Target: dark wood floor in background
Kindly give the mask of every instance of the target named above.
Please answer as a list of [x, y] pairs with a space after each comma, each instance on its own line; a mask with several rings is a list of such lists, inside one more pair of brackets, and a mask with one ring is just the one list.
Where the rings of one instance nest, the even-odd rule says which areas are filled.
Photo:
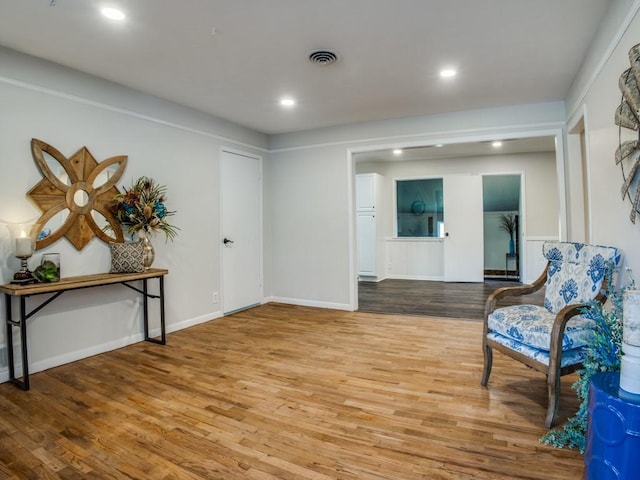
[[[468, 283], [410, 280], [388, 279], [379, 282], [359, 282], [359, 310], [365, 312], [475, 319], [481, 320], [483, 316], [484, 305], [487, 297], [499, 287], [505, 286], [520, 285], [516, 282], [511, 281], [489, 280], [482, 283]], [[509, 300], [510, 304], [523, 303], [541, 303], [544, 296], [544, 288], [534, 294], [520, 297], [513, 297]]]

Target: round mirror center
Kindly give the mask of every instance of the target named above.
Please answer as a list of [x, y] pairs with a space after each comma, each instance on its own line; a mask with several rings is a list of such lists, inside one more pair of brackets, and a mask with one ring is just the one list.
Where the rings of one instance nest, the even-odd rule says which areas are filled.
[[87, 205], [89, 200], [89, 194], [84, 190], [79, 189], [75, 192], [74, 197], [74, 203], [79, 207], [83, 207]]

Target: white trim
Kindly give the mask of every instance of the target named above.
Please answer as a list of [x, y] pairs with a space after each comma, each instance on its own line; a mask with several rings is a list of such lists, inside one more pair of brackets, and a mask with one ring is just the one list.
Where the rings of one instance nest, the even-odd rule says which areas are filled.
[[[493, 140], [501, 140], [545, 136], [544, 131], [552, 132], [565, 126], [564, 122], [547, 122], [543, 123], [527, 124], [515, 126], [498, 126], [436, 132], [427, 132], [381, 137], [365, 138], [310, 144], [279, 148], [269, 149], [269, 153], [276, 153], [348, 145], [385, 141], [394, 141], [394, 143], [378, 144], [373, 144], [361, 147], [350, 147], [349, 150], [354, 153], [405, 147], [428, 146], [443, 143], [449, 144]], [[409, 143], [408, 138], [417, 138]]]
[[629, 9], [623, 21], [619, 26], [607, 49], [601, 58], [599, 62], [592, 72], [573, 105], [569, 106], [567, 110], [568, 114], [568, 118], [575, 116], [580, 105], [584, 103], [584, 99], [598, 77], [599, 76], [615, 50], [618, 46], [637, 13], [640, 8], [640, 0], [635, 0]]
[[348, 148], [347, 153], [347, 204], [349, 215], [348, 224], [348, 236], [349, 240], [348, 245], [348, 253], [349, 257], [348, 271], [349, 279], [352, 279], [348, 282], [349, 294], [349, 310], [353, 311], [358, 310], [359, 306], [358, 295], [358, 285], [359, 277], [357, 273], [359, 269], [357, 250], [357, 218], [356, 209], [357, 211], [355, 196], [356, 181], [355, 164], [352, 153]]
[[387, 278], [391, 279], [410, 280], [433, 281], [444, 281], [444, 276], [433, 276], [405, 275], [401, 275], [395, 274], [393, 275], [388, 275]]
[[567, 239], [567, 195], [565, 171], [564, 133], [564, 129], [556, 135], [556, 167], [557, 183], [559, 202], [559, 222], [558, 229], [560, 239]]
[[523, 241], [561, 241], [559, 237], [557, 236], [525, 236]]
[[[49, 88], [14, 79], [0, 75], [0, 83], [2, 83], [49, 95], [74, 102], [121, 114], [154, 123], [218, 140], [235, 144], [245, 148], [250, 148], [267, 153], [268, 149], [219, 135], [206, 131], [190, 127], [151, 116], [138, 113], [132, 110], [122, 108], [100, 102], [76, 95], [66, 93]], [[188, 108], [181, 105], [178, 105], [183, 108]], [[223, 118], [219, 120], [225, 121]]]
[[354, 308], [348, 304], [328, 302], [283, 297], [271, 296], [264, 299], [263, 304], [270, 303], [281, 303], [301, 306], [348, 311], [354, 311]]
[[[171, 324], [166, 326], [166, 333], [171, 333], [210, 321], [214, 320], [223, 316], [221, 311], [219, 310], [207, 314], [198, 316], [193, 318], [184, 320], [180, 322]], [[160, 331], [158, 328], [156, 333], [153, 329], [149, 332], [153, 335], [160, 335]]]
[[[590, 243], [593, 238], [592, 200], [591, 181], [591, 173], [589, 128], [588, 124], [587, 105], [583, 104], [581, 110], [577, 112], [567, 123], [567, 136], [572, 135], [584, 136], [584, 145], [580, 144], [580, 154], [584, 156], [585, 171], [583, 173], [586, 184], [581, 186], [587, 189], [586, 196], [588, 204], [582, 206], [587, 211], [583, 213], [583, 219], [586, 213], [588, 224], [587, 238], [585, 238], [585, 243]], [[567, 151], [566, 163], [570, 161], [570, 152]], [[582, 131], [574, 132], [581, 123], [582, 125]], [[582, 158], [580, 158], [581, 169], [582, 171]], [[582, 178], [579, 180], [582, 182]]]
[[590, 135], [588, 114], [586, 105], [584, 105], [583, 112], [584, 134], [584, 150], [586, 169], [586, 182], [588, 206], [587, 204], [588, 211], [587, 216], [589, 221], [586, 243], [591, 243], [593, 240], [593, 220], [592, 216], [593, 208], [593, 194], [591, 190], [591, 174], [592, 170], [591, 166], [590, 143]]

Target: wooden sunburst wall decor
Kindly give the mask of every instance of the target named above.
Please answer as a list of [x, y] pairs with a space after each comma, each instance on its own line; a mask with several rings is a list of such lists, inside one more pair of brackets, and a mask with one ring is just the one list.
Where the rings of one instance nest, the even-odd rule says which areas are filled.
[[[95, 235], [105, 242], [123, 242], [123, 234], [118, 222], [109, 210], [109, 206], [115, 195], [120, 193], [116, 186], [122, 175], [127, 163], [128, 156], [116, 156], [98, 163], [87, 148], [83, 147], [68, 159], [52, 146], [38, 139], [31, 139], [31, 148], [33, 157], [44, 178], [28, 191], [27, 196], [42, 212], [33, 229], [33, 234], [37, 236], [36, 249], [48, 246], [64, 236], [72, 243], [77, 250], [82, 250]], [[61, 167], [59, 174], [54, 173], [45, 158], [45, 153], [54, 159]], [[96, 222], [96, 216], [103, 225], [102, 227]], [[104, 219], [103, 221], [95, 212], [99, 213]], [[109, 228], [103, 228], [107, 223]]]
[[630, 221], [635, 224], [637, 214], [640, 213], [640, 87], [640, 43], [631, 48], [628, 54], [631, 67], [623, 72], [619, 79], [619, 87], [622, 94], [621, 101], [615, 112], [615, 123], [619, 128], [619, 144], [615, 153], [615, 162], [620, 165], [622, 171], [623, 183], [621, 190], [622, 198], [627, 197], [631, 202]]

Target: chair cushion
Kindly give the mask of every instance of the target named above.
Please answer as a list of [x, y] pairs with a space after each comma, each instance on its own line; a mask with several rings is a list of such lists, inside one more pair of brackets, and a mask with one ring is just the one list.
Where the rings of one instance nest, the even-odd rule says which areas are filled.
[[581, 303], [587, 303], [595, 298], [600, 291], [607, 268], [608, 262], [616, 266], [620, 260], [620, 253], [616, 248], [582, 244], [573, 242], [545, 242], [543, 246], [543, 254], [550, 261], [545, 292], [545, 308], [555, 314], [567, 305]]
[[[528, 347], [548, 352], [550, 348], [550, 335], [556, 315], [549, 312], [546, 308], [534, 305], [515, 305], [497, 309], [488, 316], [488, 327], [491, 331]], [[567, 323], [563, 337], [562, 348], [563, 352], [569, 350], [583, 347], [589, 343], [591, 332], [594, 327], [594, 321], [580, 315], [571, 318]]]
[[[499, 344], [503, 345], [510, 349], [518, 352], [526, 356], [549, 366], [549, 352], [550, 351], [532, 348], [507, 337], [494, 333], [488, 333], [487, 339], [492, 340]], [[585, 356], [585, 348], [575, 348], [569, 350], [563, 351], [561, 358], [561, 366], [562, 368], [584, 362]]]

